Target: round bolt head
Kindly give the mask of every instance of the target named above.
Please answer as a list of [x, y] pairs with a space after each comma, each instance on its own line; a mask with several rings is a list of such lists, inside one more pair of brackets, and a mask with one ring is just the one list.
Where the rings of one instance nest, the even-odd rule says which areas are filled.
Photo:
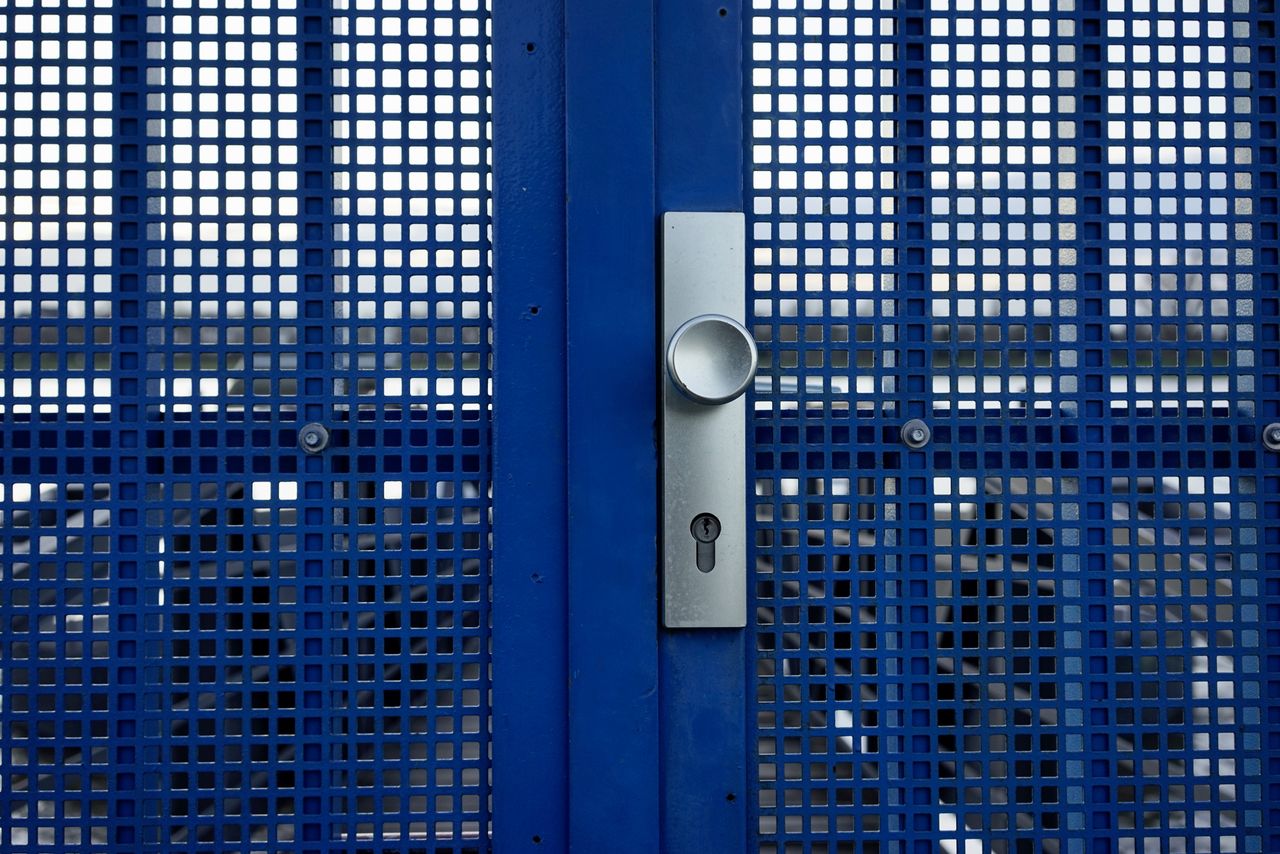
[[306, 424], [299, 432], [299, 439], [302, 449], [308, 453], [319, 453], [327, 447], [330, 437], [329, 431], [322, 424]]
[[1267, 426], [1263, 429], [1263, 443], [1269, 450], [1276, 451], [1280, 451], [1280, 423], [1274, 423]]
[[903, 442], [909, 447], [915, 449], [922, 448], [928, 444], [931, 438], [931, 430], [922, 420], [912, 419], [902, 426], [900, 435]]

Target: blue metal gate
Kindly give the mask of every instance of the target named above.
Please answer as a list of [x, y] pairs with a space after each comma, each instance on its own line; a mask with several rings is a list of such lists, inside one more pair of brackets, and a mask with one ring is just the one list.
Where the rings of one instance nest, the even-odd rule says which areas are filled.
[[[1242, 854], [1280, 850], [1280, 456], [1264, 435], [1280, 418], [1280, 114], [1275, 0], [495, 0], [177, 0], [0, 0], [0, 852], [759, 852], [763, 854]], [[747, 212], [747, 312], [763, 361], [748, 407], [748, 628], [661, 630], [658, 609], [655, 265], [659, 214], [685, 209]]]

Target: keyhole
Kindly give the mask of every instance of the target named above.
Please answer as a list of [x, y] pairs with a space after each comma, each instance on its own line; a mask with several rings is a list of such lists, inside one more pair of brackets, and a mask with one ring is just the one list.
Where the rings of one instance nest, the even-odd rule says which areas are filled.
[[709, 513], [702, 513], [694, 518], [690, 527], [691, 533], [696, 542], [695, 553], [696, 566], [703, 573], [710, 573], [715, 568], [715, 541], [721, 533], [721, 524], [717, 517]]

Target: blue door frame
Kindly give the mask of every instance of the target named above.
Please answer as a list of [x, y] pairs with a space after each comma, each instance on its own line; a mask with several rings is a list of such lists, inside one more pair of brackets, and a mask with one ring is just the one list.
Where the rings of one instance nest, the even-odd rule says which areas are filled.
[[[743, 35], [740, 3], [716, 0], [601, 3], [596, 0], [498, 0], [494, 10], [495, 211], [495, 395], [505, 401], [495, 412], [495, 611], [504, 616], [495, 622], [495, 841], [505, 851], [637, 852], [746, 850], [745, 650], [742, 631], [660, 632], [657, 608], [656, 282], [657, 218], [663, 209], [742, 210], [743, 198]], [[526, 701], [551, 685], [566, 685], [565, 694], [534, 710]]]
[[564, 85], [564, 11], [559, 0], [496, 3], [493, 25], [494, 111], [494, 210], [506, 236], [494, 252], [495, 284], [509, 295], [494, 307], [495, 351], [511, 357], [511, 370], [494, 371], [494, 392], [512, 399], [512, 409], [495, 414], [494, 465], [502, 471], [493, 483], [493, 506], [504, 533], [494, 541], [495, 605], [507, 614], [492, 627], [496, 677], [506, 682], [494, 695], [503, 705], [493, 718], [493, 748], [508, 758], [493, 765], [493, 785], [505, 793], [503, 816], [493, 827], [496, 842], [517, 851], [568, 851], [568, 599], [567, 453], [565, 352]]

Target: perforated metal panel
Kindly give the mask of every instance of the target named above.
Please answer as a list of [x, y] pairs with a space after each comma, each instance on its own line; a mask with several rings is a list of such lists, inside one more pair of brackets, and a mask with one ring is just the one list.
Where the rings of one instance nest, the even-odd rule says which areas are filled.
[[[1262, 852], [1280, 848], [1274, 596], [1280, 589], [1280, 457], [1263, 449], [1260, 428], [1278, 418], [1276, 16], [1273, 0], [901, 0], [755, 0], [748, 38], [754, 317], [767, 377], [754, 399], [755, 556], [753, 829], [760, 852]], [[911, 417], [930, 424], [934, 440], [919, 452], [905, 447], [898, 430]]]
[[[0, 388], [0, 680], [0, 851], [374, 852], [488, 850], [489, 511], [488, 20], [480, 0], [178, 2], [169, 0], [31, 2], [0, 3], [0, 299], [3, 384]], [[326, 425], [333, 441], [322, 454], [302, 453], [297, 432], [308, 421]]]

